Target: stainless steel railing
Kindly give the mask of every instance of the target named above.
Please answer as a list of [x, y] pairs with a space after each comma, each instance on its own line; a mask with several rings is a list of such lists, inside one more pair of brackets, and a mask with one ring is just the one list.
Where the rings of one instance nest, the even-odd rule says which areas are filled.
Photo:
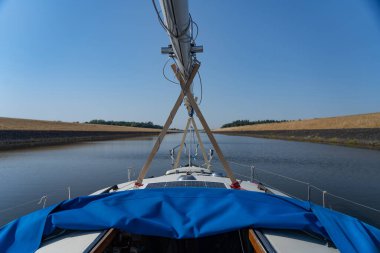
[[245, 175], [238, 173], [234, 171], [235, 174], [244, 178], [249, 179], [250, 182], [260, 183], [268, 187], [287, 195], [295, 198], [300, 199], [300, 198], [293, 195], [270, 184], [269, 184], [258, 178], [257, 171], [260, 171], [260, 173], [267, 174], [273, 176], [279, 177], [287, 180], [301, 184], [306, 186], [307, 192], [307, 201], [311, 201], [311, 189], [317, 190], [317, 191], [321, 192], [322, 196], [322, 203], [323, 207], [327, 207], [327, 196], [329, 195], [333, 197], [337, 198], [346, 202], [352, 204], [362, 207], [380, 214], [380, 210], [370, 206], [348, 199], [329, 192], [314, 185], [310, 183], [287, 176], [279, 174], [274, 172], [261, 169], [257, 168], [253, 165], [248, 165], [230, 161], [228, 161], [232, 164], [240, 166], [244, 168], [250, 169], [250, 176]]

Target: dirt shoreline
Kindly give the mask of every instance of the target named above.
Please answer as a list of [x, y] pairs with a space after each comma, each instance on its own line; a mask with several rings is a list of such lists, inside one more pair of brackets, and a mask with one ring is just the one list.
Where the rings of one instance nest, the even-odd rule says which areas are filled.
[[118, 132], [116, 131], [53, 131], [41, 130], [43, 131], [35, 130], [0, 130], [0, 151], [35, 147], [70, 144], [78, 142], [91, 141], [108, 140], [126, 138], [149, 136], [155, 136], [159, 134], [159, 131], [133, 131], [129, 132], [123, 131]]
[[239, 136], [245, 136], [262, 138], [277, 139], [297, 141], [320, 143], [339, 145], [352, 147], [372, 149], [380, 150], [380, 128], [358, 128], [354, 129], [342, 129], [300, 130], [269, 130], [247, 131], [226, 131], [218, 130], [213, 133]]

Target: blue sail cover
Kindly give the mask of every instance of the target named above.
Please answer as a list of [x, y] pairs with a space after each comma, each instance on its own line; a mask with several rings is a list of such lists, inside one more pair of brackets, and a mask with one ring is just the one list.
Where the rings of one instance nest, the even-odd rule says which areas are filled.
[[303, 230], [314, 233], [332, 241], [341, 252], [380, 252], [380, 230], [354, 218], [307, 202], [274, 195], [255, 192], [223, 189], [185, 188], [167, 188], [165, 189], [155, 189], [135, 190], [75, 198], [43, 209], [22, 217], [2, 227], [0, 231], [0, 252], [33, 252], [38, 249], [43, 236], [49, 235], [57, 228], [72, 230], [102, 230], [110, 228], [115, 228], [132, 233], [146, 235], [174, 238], [194, 238], [218, 234], [252, 226], [258, 228]]

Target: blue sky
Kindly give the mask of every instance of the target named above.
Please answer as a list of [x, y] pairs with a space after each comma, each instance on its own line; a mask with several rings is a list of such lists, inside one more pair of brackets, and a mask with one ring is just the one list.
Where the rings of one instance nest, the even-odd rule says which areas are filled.
[[[200, 27], [197, 43], [204, 45], [204, 53], [197, 56], [202, 63], [203, 96], [202, 109], [212, 128], [237, 119], [298, 119], [375, 112], [380, 111], [380, 14], [375, 1], [337, 0], [308, 1], [304, 0], [282, 1], [278, 0], [256, 1], [217, 1], [189, 0], [192, 17]], [[162, 76], [162, 68], [167, 58], [160, 54], [160, 47], [168, 45], [168, 39], [158, 22], [150, 0], [79, 0], [34, 0], [0, 1], [0, 116], [10, 117], [84, 122], [93, 119], [140, 121], [152, 121], [157, 124], [163, 124], [180, 90], [178, 86], [168, 82]], [[186, 112], [182, 107], [174, 123], [175, 128], [185, 126]], [[199, 85], [195, 83], [195, 93], [199, 95]]]

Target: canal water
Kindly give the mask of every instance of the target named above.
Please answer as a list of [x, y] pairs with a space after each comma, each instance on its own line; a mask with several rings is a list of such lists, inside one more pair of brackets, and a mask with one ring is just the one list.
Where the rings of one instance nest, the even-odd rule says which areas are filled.
[[[322, 191], [326, 191], [325, 196], [325, 206], [349, 214], [380, 228], [380, 213], [374, 209], [380, 210], [380, 152], [378, 151], [321, 144], [233, 136], [215, 135], [238, 179], [250, 180], [252, 175], [250, 166], [255, 165], [254, 175], [255, 179], [302, 199], [308, 199], [308, 185], [302, 182], [310, 183], [310, 197], [313, 202], [322, 204]], [[82, 143], [69, 145], [0, 152], [0, 226], [15, 218], [42, 207], [44, 200], [40, 197], [47, 196], [45, 205], [50, 205], [68, 198], [70, 189], [71, 197], [89, 194], [99, 189], [114, 185], [128, 180], [128, 169], [132, 168], [132, 179], [136, 178], [139, 170], [143, 165], [154, 143], [156, 137], [139, 138]], [[165, 138], [147, 176], [159, 176], [171, 167], [170, 150], [179, 144], [182, 135], [172, 134]], [[214, 170], [223, 171], [216, 155], [213, 161]], [[194, 163], [203, 164], [202, 156], [198, 153], [198, 160], [192, 159]], [[207, 138], [203, 138], [206, 148], [212, 148]], [[183, 155], [182, 164], [188, 163]], [[351, 203], [343, 199], [351, 200], [360, 204]], [[287, 177], [299, 180], [294, 181]]]

